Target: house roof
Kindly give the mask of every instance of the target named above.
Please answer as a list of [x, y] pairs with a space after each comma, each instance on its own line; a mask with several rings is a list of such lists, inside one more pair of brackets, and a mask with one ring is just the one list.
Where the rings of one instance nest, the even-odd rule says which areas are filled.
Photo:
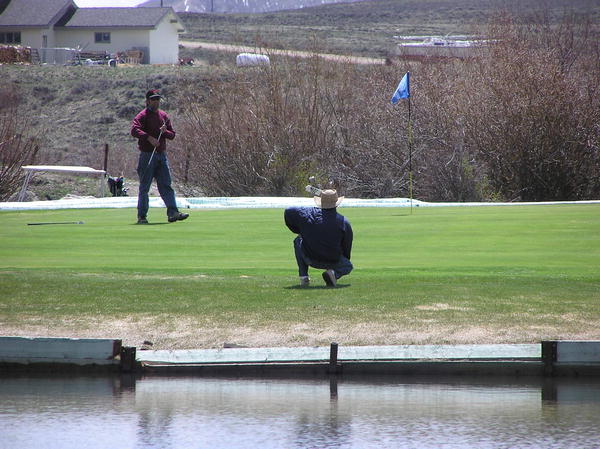
[[72, 0], [11, 0], [7, 1], [0, 2], [6, 6], [2, 12], [0, 9], [0, 26], [23, 27], [47, 27], [55, 23], [67, 13], [78, 8]]
[[172, 20], [180, 31], [185, 28], [171, 7], [138, 7], [126, 8], [122, 7], [104, 8], [78, 8], [72, 0], [0, 0], [0, 27], [20, 28], [57, 26], [67, 28], [145, 28], [150, 29], [156, 27], [164, 17], [170, 14]]
[[113, 28], [117, 27], [130, 28], [152, 28], [158, 25], [165, 16], [171, 13], [173, 20], [176, 20], [179, 28], [183, 26], [178, 19], [171, 7], [136, 7], [132, 8], [114, 7], [108, 8], [79, 8], [64, 26], [66, 28]]

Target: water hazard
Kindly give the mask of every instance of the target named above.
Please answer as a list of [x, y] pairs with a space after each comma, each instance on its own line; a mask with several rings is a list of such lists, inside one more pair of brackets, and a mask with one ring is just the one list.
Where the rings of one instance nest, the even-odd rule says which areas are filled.
[[148, 377], [136, 380], [124, 377], [83, 377], [51, 378], [0, 378], [0, 448], [4, 449], [189, 448], [296, 448], [300, 449], [319, 448], [561, 448], [600, 448], [600, 379], [583, 379], [428, 379], [420, 378], [372, 380], [321, 380], [225, 379]]

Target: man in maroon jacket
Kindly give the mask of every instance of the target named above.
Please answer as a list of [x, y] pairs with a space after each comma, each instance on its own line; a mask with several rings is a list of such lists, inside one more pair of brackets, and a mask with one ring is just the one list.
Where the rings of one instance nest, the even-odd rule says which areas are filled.
[[176, 203], [175, 193], [171, 185], [171, 178], [169, 165], [166, 152], [166, 139], [172, 140], [175, 136], [169, 117], [165, 112], [159, 109], [161, 96], [158, 90], [152, 89], [146, 93], [146, 108], [139, 112], [133, 120], [131, 130], [131, 135], [138, 139], [138, 146], [140, 151], [137, 169], [139, 178], [138, 211], [138, 224], [147, 224], [147, 214], [149, 206], [149, 192], [153, 179], [156, 179], [159, 193], [167, 208], [168, 221], [173, 222], [186, 219], [190, 215], [179, 212]]

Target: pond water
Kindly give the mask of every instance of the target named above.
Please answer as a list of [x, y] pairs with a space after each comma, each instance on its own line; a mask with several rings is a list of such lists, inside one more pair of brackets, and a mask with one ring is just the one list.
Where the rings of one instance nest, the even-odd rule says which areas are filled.
[[312, 380], [244, 379], [211, 379], [196, 377], [146, 377], [136, 380], [126, 377], [2, 377], [0, 381], [0, 449], [129, 448], [247, 448], [378, 448], [561, 448], [600, 448], [600, 379], [459, 379], [421, 378]]

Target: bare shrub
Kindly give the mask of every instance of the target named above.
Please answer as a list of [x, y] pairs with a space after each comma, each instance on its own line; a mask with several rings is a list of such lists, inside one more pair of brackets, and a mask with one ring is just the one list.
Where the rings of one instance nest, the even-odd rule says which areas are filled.
[[335, 119], [337, 138], [331, 152], [331, 159], [336, 184], [343, 186], [347, 195], [363, 197], [388, 197], [402, 195], [408, 196], [408, 163], [409, 159], [408, 146], [408, 111], [405, 104], [393, 106], [389, 103], [394, 87], [399, 81], [397, 70], [385, 66], [373, 67], [363, 67], [347, 65], [344, 70], [339, 70], [336, 79], [338, 85], [334, 97], [326, 98]]
[[600, 194], [599, 183], [598, 123], [600, 118], [598, 43], [591, 38], [589, 24], [567, 14], [558, 26], [551, 26], [544, 16], [518, 23], [510, 16], [497, 16], [484, 33], [489, 37], [490, 46], [474, 51], [473, 58], [419, 66], [414, 77], [413, 102], [415, 106], [415, 150], [417, 154], [417, 193], [420, 198], [440, 201], [519, 200], [567, 200], [593, 198]]
[[[271, 66], [239, 69], [216, 80], [192, 80], [179, 92], [183, 99], [179, 135], [184, 149], [171, 160], [180, 180], [200, 186], [207, 195], [298, 195], [310, 174], [331, 179], [344, 194], [359, 197], [408, 196], [410, 169], [413, 173], [413, 197], [433, 201], [540, 200], [566, 200], [591, 198], [600, 196], [599, 124], [600, 120], [600, 52], [598, 40], [592, 37], [589, 24], [567, 14], [560, 26], [551, 26], [542, 18], [517, 24], [510, 16], [498, 16], [485, 32], [490, 45], [474, 51], [473, 58], [432, 63], [371, 66], [333, 63], [316, 56], [305, 60], [271, 57]], [[412, 139], [409, 147], [408, 101], [392, 107], [388, 101], [402, 74], [411, 70]]]
[[21, 185], [23, 178], [23, 173], [21, 166], [33, 163], [39, 147], [37, 139], [32, 135], [30, 127], [25, 115], [21, 113], [19, 97], [16, 91], [5, 89], [1, 89], [0, 94], [0, 139], [0, 201], [6, 201], [16, 193]]
[[293, 61], [289, 64], [279, 64], [236, 71], [231, 79], [217, 80], [210, 84], [210, 94], [201, 98], [193, 98], [194, 87], [185, 93], [188, 105], [184, 112], [185, 121], [180, 127], [185, 149], [180, 157], [173, 155], [173, 164], [179, 172], [179, 177], [189, 182], [198, 182], [208, 194], [229, 195], [286, 195], [297, 194], [306, 177], [320, 160], [320, 150], [329, 146], [333, 136], [331, 128], [331, 117], [326, 113], [320, 100], [328, 86], [320, 82], [321, 62], [317, 57], [307, 63], [312, 69], [308, 72], [302, 70], [300, 61]]
[[600, 183], [597, 175], [600, 169], [600, 157], [598, 151], [598, 124], [600, 120], [600, 67], [598, 63], [598, 41], [590, 38], [589, 23], [575, 21], [574, 16], [566, 15], [559, 27], [553, 27], [541, 21], [527, 24], [517, 23], [512, 18], [502, 17], [493, 23], [488, 32], [494, 43], [487, 57], [471, 65], [477, 76], [473, 78], [473, 88], [481, 97], [472, 107], [466, 125], [470, 142], [487, 165], [487, 174], [495, 189], [509, 200], [569, 200], [596, 197], [600, 194]]
[[414, 121], [415, 147], [414, 161], [416, 162], [415, 193], [421, 199], [439, 201], [479, 201], [483, 198], [482, 189], [484, 173], [478, 159], [477, 150], [469, 146], [465, 130], [466, 118], [471, 110], [470, 103], [473, 97], [469, 88], [472, 75], [469, 71], [469, 62], [456, 60], [444, 63], [426, 64], [419, 67], [413, 89], [415, 106]]
[[236, 71], [231, 77], [210, 82], [205, 93], [198, 97], [196, 81], [183, 91], [186, 101], [180, 133], [185, 151], [171, 158], [180, 179], [201, 185], [208, 195], [296, 195], [301, 193], [309, 175], [315, 174], [324, 179], [332, 179], [344, 193], [362, 196], [392, 196], [399, 192], [401, 180], [405, 175], [404, 143], [398, 137], [398, 128], [393, 122], [397, 113], [389, 104], [389, 84], [397, 76], [384, 68], [358, 67], [351, 64], [334, 64], [316, 56], [306, 60], [273, 58], [270, 66]]

